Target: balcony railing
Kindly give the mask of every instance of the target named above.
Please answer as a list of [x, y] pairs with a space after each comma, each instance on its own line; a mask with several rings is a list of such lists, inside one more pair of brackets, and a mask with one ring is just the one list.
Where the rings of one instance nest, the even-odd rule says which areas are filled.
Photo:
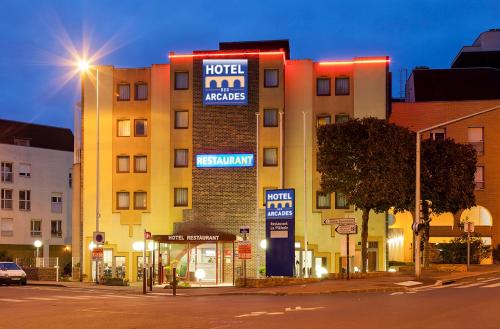
[[11, 230], [2, 230], [1, 232], [1, 236], [4, 237], [12, 237], [13, 235], [13, 231]]

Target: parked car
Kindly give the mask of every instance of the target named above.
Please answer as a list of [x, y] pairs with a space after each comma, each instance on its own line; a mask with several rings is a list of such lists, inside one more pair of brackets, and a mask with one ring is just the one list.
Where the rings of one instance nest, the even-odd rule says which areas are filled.
[[16, 263], [12, 262], [0, 262], [0, 284], [4, 284], [9, 285], [15, 283], [22, 285], [27, 285], [27, 278], [26, 274]]

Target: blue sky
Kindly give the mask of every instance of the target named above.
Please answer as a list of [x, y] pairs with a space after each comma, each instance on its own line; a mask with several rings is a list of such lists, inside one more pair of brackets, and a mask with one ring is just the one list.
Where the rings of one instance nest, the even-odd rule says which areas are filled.
[[108, 64], [120, 67], [142, 67], [157, 63], [166, 63], [168, 51], [187, 52], [196, 49], [216, 49], [219, 41], [234, 41], [268, 39], [290, 39], [292, 58], [331, 59], [348, 59], [356, 56], [375, 55], [388, 55], [392, 58], [391, 69], [394, 75], [393, 95], [399, 95], [399, 72], [401, 68], [412, 68], [418, 65], [425, 65], [435, 68], [448, 67], [462, 45], [470, 45], [480, 32], [500, 26], [500, 0], [456, 0], [384, 1], [262, 1], [258, 0], [248, 1], [146, 1], [76, 1], [35, 1], [1, 0], [0, 8], [0, 117], [9, 119], [69, 127], [73, 125], [72, 110], [79, 97], [79, 80], [77, 76], [65, 81], [71, 71], [70, 67], [61, 65], [63, 58], [72, 58], [65, 46], [71, 42], [78, 51], [86, 40], [93, 52], [104, 46], [109, 53], [98, 60], [97, 64]]

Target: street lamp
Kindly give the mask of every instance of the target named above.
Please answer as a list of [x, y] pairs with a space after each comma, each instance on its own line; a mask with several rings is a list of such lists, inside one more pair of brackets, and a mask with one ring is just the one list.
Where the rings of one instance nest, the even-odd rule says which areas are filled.
[[36, 258], [40, 257], [39, 256], [39, 249], [42, 245], [42, 241], [38, 240], [35, 240], [33, 244], [36, 249]]

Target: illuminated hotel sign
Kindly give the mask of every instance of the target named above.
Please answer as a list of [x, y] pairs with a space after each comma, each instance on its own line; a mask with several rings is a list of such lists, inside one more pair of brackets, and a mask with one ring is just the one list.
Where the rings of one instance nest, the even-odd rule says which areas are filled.
[[247, 90], [248, 81], [247, 77], [248, 69], [248, 60], [244, 59], [236, 59], [217, 60], [205, 59], [203, 62], [203, 105], [247, 105]]
[[196, 157], [196, 168], [215, 168], [238, 167], [254, 167], [254, 154], [197, 154]]

